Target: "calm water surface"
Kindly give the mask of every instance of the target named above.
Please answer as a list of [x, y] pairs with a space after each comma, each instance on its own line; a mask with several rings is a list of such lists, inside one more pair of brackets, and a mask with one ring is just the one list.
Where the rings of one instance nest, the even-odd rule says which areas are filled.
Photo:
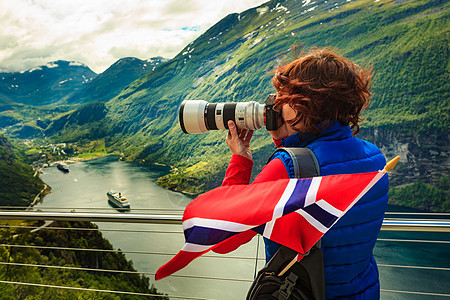
[[[131, 213], [161, 213], [161, 211], [146, 211], [140, 209], [166, 209], [176, 214], [182, 214], [182, 209], [192, 200], [188, 196], [163, 189], [156, 185], [156, 179], [169, 171], [165, 166], [144, 166], [136, 163], [119, 161], [117, 156], [108, 156], [97, 159], [69, 164], [69, 174], [64, 174], [54, 167], [46, 168], [41, 177], [53, 190], [37, 208], [69, 208], [81, 212], [97, 212], [120, 213], [108, 204], [106, 192], [113, 188], [119, 191], [131, 201]], [[116, 223], [97, 223], [103, 234], [112, 243], [114, 248], [124, 251], [140, 251], [156, 253], [152, 254], [126, 253], [127, 258], [133, 261], [135, 268], [140, 272], [155, 273], [158, 267], [165, 263], [183, 246], [184, 242], [181, 225], [128, 224]], [[259, 258], [258, 269], [264, 265], [262, 242], [255, 237], [251, 242], [228, 255], [217, 255], [211, 254], [207, 257], [198, 258], [187, 267], [176, 274], [206, 277], [236, 278], [246, 280], [253, 278], [255, 266], [255, 254], [259, 243]], [[425, 243], [378, 242], [374, 251], [378, 264], [426, 266], [450, 268], [450, 246]], [[190, 278], [171, 276], [155, 283], [153, 276], [148, 276], [159, 291], [167, 294], [212, 299], [244, 299], [250, 283], [245, 281], [215, 280], [204, 278]], [[380, 267], [382, 289], [450, 293], [450, 272], [446, 271], [405, 269], [404, 268]], [[426, 239], [435, 240], [450, 240], [449, 234], [430, 234], [382, 232], [380, 238]], [[437, 299], [440, 297], [404, 295], [389, 293], [382, 293], [382, 299]], [[123, 229], [133, 231], [157, 231], [159, 232], [115, 232], [108, 229]], [[229, 257], [253, 257], [253, 259], [237, 259]], [[166, 230], [170, 233], [158, 233]]]

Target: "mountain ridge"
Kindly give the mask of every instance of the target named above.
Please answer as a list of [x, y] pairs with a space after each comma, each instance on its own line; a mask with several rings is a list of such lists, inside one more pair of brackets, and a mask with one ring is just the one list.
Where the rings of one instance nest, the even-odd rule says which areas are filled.
[[95, 78], [86, 86], [82, 90], [75, 93], [67, 99], [67, 103], [71, 104], [76, 103], [83, 103], [100, 101], [105, 102], [116, 96], [117, 93], [129, 84], [140, 77], [152, 71], [161, 64], [165, 63], [167, 59], [160, 57], [155, 57], [147, 60], [143, 60], [133, 57], [120, 58], [106, 70], [100, 74]]
[[85, 84], [95, 78], [97, 74], [84, 64], [78, 62], [72, 61], [57, 60], [44, 65], [32, 68], [22, 72], [4, 73], [0, 73], [0, 95], [5, 95], [12, 101], [18, 103], [39, 106], [53, 104], [61, 100], [74, 91], [81, 88]]
[[[8, 134], [20, 138], [44, 137], [48, 125], [56, 118], [65, 118], [65, 114], [73, 112], [85, 104], [96, 102], [105, 102], [116, 95], [128, 84], [143, 75], [153, 70], [164, 63], [167, 59], [160, 57], [154, 57], [147, 60], [142, 60], [132, 57], [126, 57], [118, 60], [101, 74], [95, 74], [84, 64], [72, 61], [56, 61], [21, 72], [7, 73], [0, 73], [0, 127], [7, 128]], [[11, 82], [18, 83], [17, 91], [11, 91]], [[86, 78], [84, 71], [96, 76]], [[54, 132], [54, 127], [47, 132]], [[58, 88], [65, 85], [64, 89]], [[80, 72], [75, 72], [74, 68]], [[98, 115], [94, 110], [94, 115]], [[74, 125], [78, 126], [76, 121]]]

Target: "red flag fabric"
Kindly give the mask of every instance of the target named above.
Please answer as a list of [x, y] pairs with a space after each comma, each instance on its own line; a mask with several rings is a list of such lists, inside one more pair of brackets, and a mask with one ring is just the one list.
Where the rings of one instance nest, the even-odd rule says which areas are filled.
[[177, 255], [159, 269], [154, 277], [157, 281], [185, 267], [194, 259], [211, 250], [218, 253], [229, 253], [250, 240], [258, 233], [278, 243], [286, 246], [300, 253], [306, 253], [339, 219], [349, 209], [386, 173], [380, 171], [369, 173], [334, 175], [304, 179], [286, 179], [250, 185], [238, 185], [218, 187], [196, 198], [186, 207], [183, 217], [183, 227], [186, 243]]

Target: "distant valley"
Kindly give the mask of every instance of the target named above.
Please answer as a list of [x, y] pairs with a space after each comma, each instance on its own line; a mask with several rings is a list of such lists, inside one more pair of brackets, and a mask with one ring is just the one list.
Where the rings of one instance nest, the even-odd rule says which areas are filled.
[[[54, 120], [67, 118], [67, 113], [73, 111], [87, 103], [98, 102], [104, 103], [118, 94], [124, 88], [139, 77], [152, 71], [159, 65], [164, 63], [166, 59], [158, 57], [145, 61], [130, 57], [121, 59], [101, 74], [96, 74], [87, 66], [79, 62], [59, 61], [51, 62], [46, 65], [33, 68], [23, 72], [11, 73], [0, 73], [0, 127], [6, 129], [7, 134], [20, 138], [46, 137], [46, 130]], [[51, 126], [49, 135], [55, 132], [54, 128], [63, 121], [59, 120], [56, 124]], [[95, 112], [90, 120], [99, 120]], [[88, 122], [81, 120], [82, 124]]]

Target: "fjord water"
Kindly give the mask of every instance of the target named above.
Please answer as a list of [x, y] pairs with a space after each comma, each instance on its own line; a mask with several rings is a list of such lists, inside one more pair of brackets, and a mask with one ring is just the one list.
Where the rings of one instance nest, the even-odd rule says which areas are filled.
[[[101, 158], [69, 164], [70, 172], [66, 174], [62, 173], [55, 167], [44, 169], [41, 178], [52, 188], [52, 192], [44, 198], [43, 202], [35, 207], [41, 209], [65, 208], [58, 211], [72, 211], [94, 213], [127, 213], [118, 211], [109, 205], [106, 194], [111, 188], [120, 192], [130, 200], [131, 208], [131, 213], [165, 214], [169, 213], [181, 215], [185, 207], [193, 198], [164, 189], [156, 185], [156, 179], [169, 172], [169, 168], [161, 166], [147, 166], [131, 162], [118, 161], [119, 156], [107, 156]], [[120, 223], [102, 223], [97, 223], [103, 234], [112, 244], [114, 248], [124, 251], [136, 251], [158, 253], [164, 253], [164, 255], [154, 254], [126, 253], [127, 259], [132, 260], [135, 268], [140, 272], [155, 273], [158, 268], [165, 263], [180, 250], [184, 243], [184, 238], [181, 225], [134, 224]], [[159, 291], [170, 295], [187, 296], [210, 299], [241, 299], [249, 286], [249, 282], [218, 281], [210, 279], [188, 278], [171, 276], [155, 283], [154, 276], [148, 276]], [[207, 277], [220, 277], [246, 279], [253, 278], [254, 260], [228, 260], [222, 255], [216, 258], [207, 257], [198, 259], [176, 275], [189, 275]], [[254, 257], [256, 241], [252, 241], [249, 246], [234, 252], [229, 256], [239, 256]], [[136, 231], [138, 232], [116, 231], [107, 231], [111, 229]]]
[[[44, 169], [41, 179], [52, 187], [52, 192], [35, 208], [44, 209], [62, 208], [59, 210], [95, 213], [121, 213], [108, 204], [106, 192], [113, 188], [119, 191], [130, 200], [132, 213], [165, 214], [169, 213], [181, 215], [184, 207], [193, 199], [185, 195], [163, 189], [156, 185], [156, 179], [170, 171], [167, 167], [153, 165], [147, 166], [131, 162], [118, 161], [119, 156], [107, 156], [97, 159], [69, 164], [70, 173], [64, 174], [55, 167]], [[153, 276], [148, 276], [159, 291], [171, 295], [212, 299], [243, 299], [250, 284], [249, 280], [253, 278], [255, 267], [255, 254], [258, 246], [259, 257], [257, 269], [264, 265], [262, 241], [254, 238], [251, 242], [228, 255], [209, 254], [195, 260], [186, 268], [175, 274], [193, 276], [193, 278], [172, 276], [155, 282]], [[184, 242], [181, 225], [132, 224], [120, 223], [97, 223], [104, 236], [110, 241], [115, 249], [120, 249], [125, 252], [130, 251], [135, 253], [125, 253], [128, 259], [133, 261], [135, 268], [140, 272], [155, 273], [158, 267], [165, 263], [183, 246]], [[379, 241], [374, 251], [378, 264], [424, 266], [450, 268], [450, 244], [445, 244]], [[441, 270], [421, 270], [386, 267], [379, 267], [382, 289], [442, 293], [450, 294], [450, 272]], [[450, 240], [448, 234], [430, 233], [381, 232], [379, 237], [386, 239], [411, 239]], [[438, 299], [433, 296], [418, 296], [394, 293], [382, 293], [382, 299]], [[242, 281], [214, 280], [207, 277], [234, 278]]]

